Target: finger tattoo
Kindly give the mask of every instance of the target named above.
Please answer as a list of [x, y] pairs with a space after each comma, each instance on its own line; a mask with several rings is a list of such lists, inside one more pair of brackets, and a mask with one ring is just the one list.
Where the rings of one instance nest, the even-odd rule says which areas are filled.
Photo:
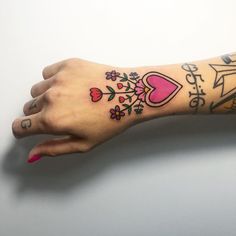
[[29, 110], [31, 110], [35, 108], [37, 108], [37, 103], [36, 105], [37, 99], [34, 99], [30, 105], [29, 108]]
[[21, 121], [21, 126], [23, 129], [27, 129], [31, 127], [31, 120], [29, 119], [25, 119]]

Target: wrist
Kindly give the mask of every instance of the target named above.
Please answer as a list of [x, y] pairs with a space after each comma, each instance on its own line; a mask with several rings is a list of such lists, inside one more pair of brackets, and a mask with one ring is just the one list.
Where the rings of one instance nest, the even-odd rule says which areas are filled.
[[[109, 115], [111, 119], [118, 120], [122, 122], [127, 121], [133, 123], [135, 123], [157, 117], [165, 116], [173, 114], [181, 114], [189, 112], [187, 95], [188, 96], [185, 79], [182, 71], [181, 75], [181, 65], [166, 65], [168, 66], [148, 67], [122, 68], [114, 67], [103, 68], [101, 76], [105, 74], [105, 80], [100, 80], [95, 83], [99, 83], [98, 87], [92, 87], [90, 90], [93, 101], [107, 100], [109, 108]], [[96, 99], [97, 93], [101, 94]]]
[[133, 100], [134, 104], [131, 104], [134, 112], [132, 112], [131, 118], [135, 123], [151, 119], [158, 117], [166, 116], [174, 114], [184, 114], [189, 112], [188, 103], [186, 96], [187, 92], [183, 75], [179, 73], [179, 65], [167, 65], [169, 66], [147, 67], [125, 68], [121, 69], [121, 71], [125, 71], [129, 76], [132, 73], [138, 73], [138, 78], [132, 84], [134, 92], [133, 96]]

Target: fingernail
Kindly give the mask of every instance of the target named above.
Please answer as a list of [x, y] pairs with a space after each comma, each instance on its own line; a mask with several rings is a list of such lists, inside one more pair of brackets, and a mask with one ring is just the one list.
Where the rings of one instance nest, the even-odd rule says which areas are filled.
[[37, 154], [38, 155], [34, 155], [30, 157], [27, 161], [28, 163], [32, 163], [39, 160], [40, 158], [41, 160], [41, 156]]

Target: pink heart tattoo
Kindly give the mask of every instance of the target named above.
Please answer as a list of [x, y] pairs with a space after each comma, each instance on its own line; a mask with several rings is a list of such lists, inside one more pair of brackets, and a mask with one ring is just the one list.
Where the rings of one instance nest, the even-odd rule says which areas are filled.
[[108, 95], [108, 102], [118, 97], [117, 101], [120, 104], [110, 109], [110, 118], [113, 119], [119, 120], [126, 115], [127, 112], [129, 116], [134, 109], [135, 114], [140, 114], [143, 112], [144, 104], [153, 107], [159, 107], [164, 105], [170, 101], [179, 91], [183, 87], [178, 82], [167, 76], [163, 74], [156, 72], [147, 72], [140, 80], [140, 76], [136, 72], [132, 72], [128, 75], [125, 73], [122, 75], [114, 70], [113, 71], [105, 73], [107, 80], [115, 81], [119, 79], [119, 83], [116, 83], [117, 90], [110, 86], [106, 86], [108, 91], [104, 92], [100, 89], [95, 87], [90, 89], [90, 97], [93, 102], [97, 102], [103, 98], [101, 97]]
[[144, 89], [147, 91], [146, 96], [146, 101], [144, 102], [150, 106], [158, 107], [164, 105], [174, 97], [182, 87], [179, 83], [172, 79], [162, 74], [155, 72], [149, 72], [143, 76], [142, 81], [145, 87]]

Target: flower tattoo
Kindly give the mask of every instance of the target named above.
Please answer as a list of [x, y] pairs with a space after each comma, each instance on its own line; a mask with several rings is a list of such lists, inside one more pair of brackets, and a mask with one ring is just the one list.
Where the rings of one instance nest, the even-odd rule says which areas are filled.
[[115, 70], [110, 71], [112, 72], [106, 72], [106, 78], [107, 80], [111, 79], [112, 81], [116, 81], [117, 77], [121, 76], [120, 75], [120, 73], [115, 71]]
[[95, 102], [99, 101], [102, 97], [103, 95], [103, 93], [100, 89], [96, 88], [92, 88], [90, 89], [91, 93], [90, 93], [92, 101]]
[[149, 88], [145, 86], [145, 85], [141, 79], [136, 83], [135, 92], [135, 93], [142, 102], [146, 101], [145, 100], [146, 94], [149, 90]]
[[[107, 91], [103, 91], [97, 87], [90, 88], [90, 95], [92, 102], [97, 102], [101, 100], [103, 96], [107, 96], [107, 100], [110, 101], [116, 98], [118, 104], [113, 108], [110, 109], [110, 118], [115, 120], [119, 120], [127, 115], [130, 115], [133, 111], [137, 114], [142, 114], [145, 105], [152, 107], [159, 107], [164, 105], [170, 101], [179, 91], [183, 87], [178, 82], [167, 76], [158, 72], [149, 72], [143, 75], [141, 79], [137, 72], [132, 72], [128, 75], [125, 73], [122, 74], [114, 70], [105, 73], [106, 80], [111, 80], [116, 83], [116, 87], [106, 86]], [[115, 81], [119, 80], [118, 83]]]
[[113, 119], [120, 120], [121, 118], [121, 117], [125, 116], [125, 112], [121, 110], [120, 111], [120, 106], [118, 105], [116, 105], [114, 109], [112, 107], [110, 110], [111, 116], [109, 116]]

